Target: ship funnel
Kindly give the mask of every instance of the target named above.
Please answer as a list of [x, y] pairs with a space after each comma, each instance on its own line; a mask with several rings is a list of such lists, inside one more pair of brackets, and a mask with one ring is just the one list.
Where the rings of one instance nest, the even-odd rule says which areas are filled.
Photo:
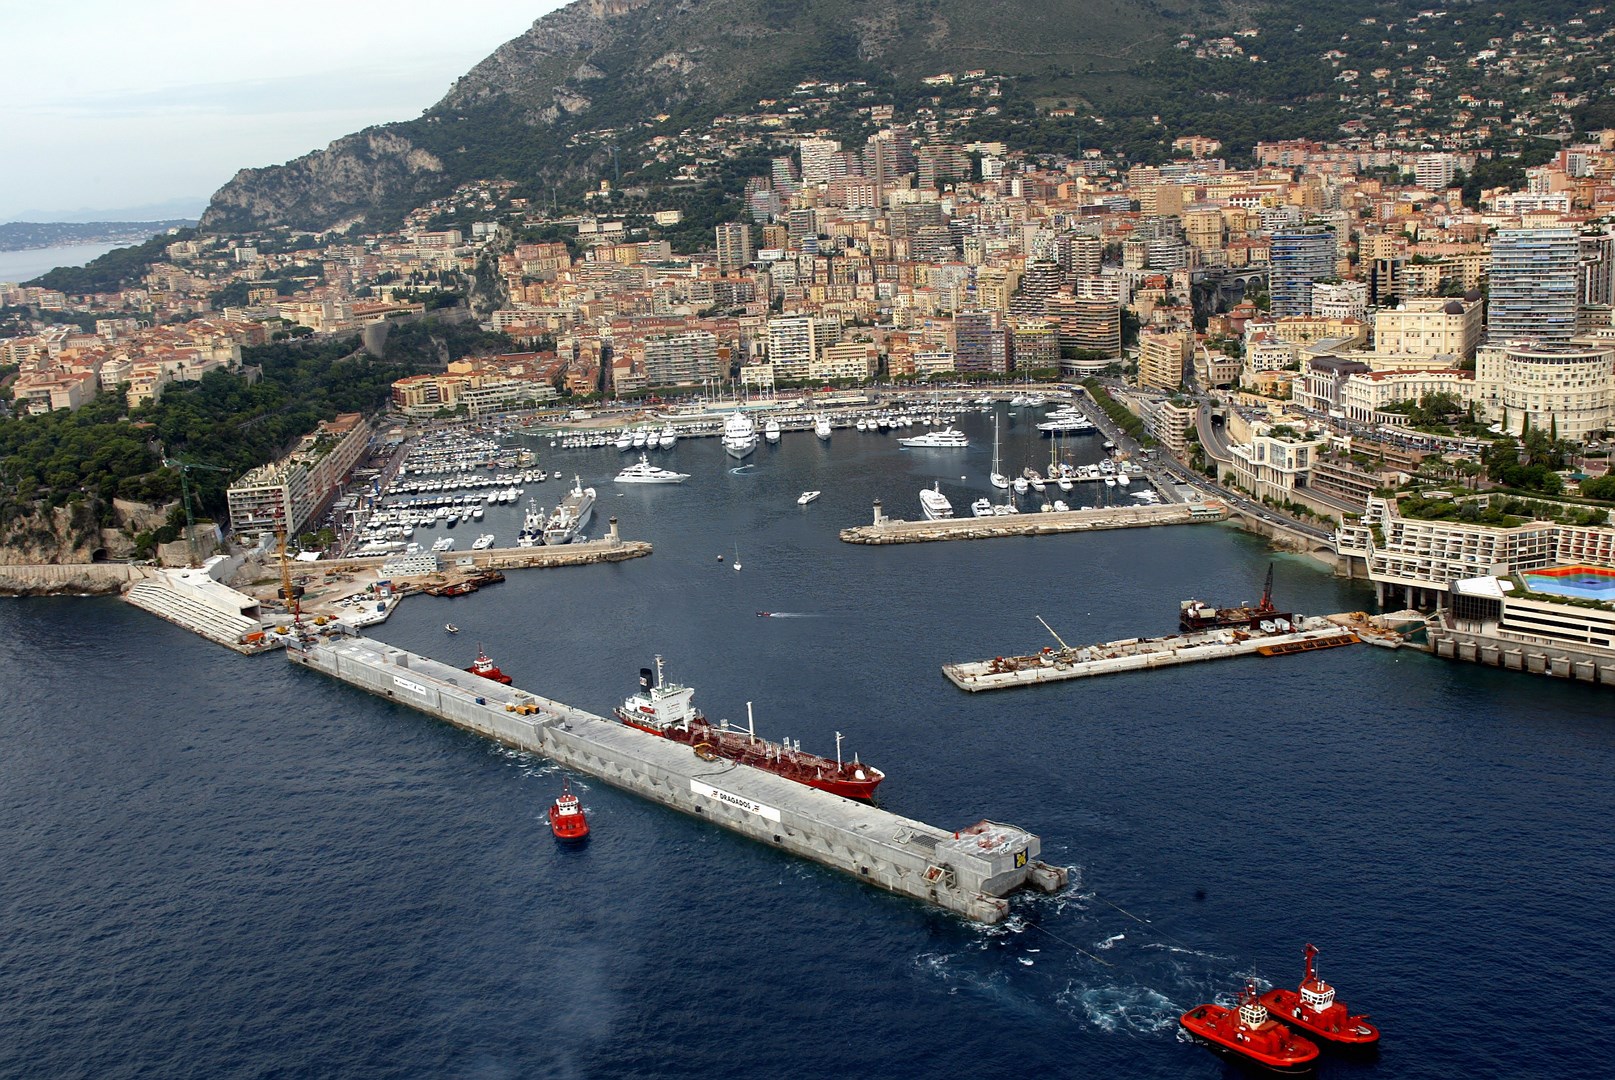
[[654, 671], [650, 668], [641, 668], [639, 681], [641, 690], [648, 692], [656, 686], [656, 680]]

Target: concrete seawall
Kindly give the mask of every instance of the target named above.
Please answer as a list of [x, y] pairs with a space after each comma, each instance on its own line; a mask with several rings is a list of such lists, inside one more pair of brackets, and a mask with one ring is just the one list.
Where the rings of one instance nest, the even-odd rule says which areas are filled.
[[149, 568], [123, 563], [98, 563], [94, 564], [50, 564], [0, 565], [0, 595], [19, 596], [46, 595], [116, 595], [133, 583], [147, 579], [153, 574]]
[[1226, 507], [1219, 503], [1138, 507], [1116, 507], [1082, 510], [1024, 513], [1003, 516], [959, 518], [931, 521], [900, 521], [883, 518], [874, 524], [843, 529], [839, 535], [843, 542], [872, 545], [982, 539], [1007, 536], [1034, 536], [1128, 528], [1220, 522], [1229, 516]]
[[433, 660], [361, 636], [291, 642], [286, 653], [293, 662], [502, 743], [538, 754], [613, 786], [892, 891], [985, 923], [997, 923], [1009, 914], [1009, 893], [1026, 887], [1055, 892], [1066, 883], [1066, 871], [1038, 862], [1040, 838], [1017, 827], [984, 821], [953, 832], [793, 782], [763, 770], [697, 756], [691, 748], [513, 687], [503, 686]]

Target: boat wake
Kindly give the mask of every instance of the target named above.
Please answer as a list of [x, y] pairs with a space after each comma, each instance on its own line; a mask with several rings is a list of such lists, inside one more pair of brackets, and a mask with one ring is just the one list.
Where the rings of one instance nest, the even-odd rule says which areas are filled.
[[1091, 1025], [1105, 1032], [1124, 1030], [1150, 1034], [1176, 1028], [1184, 1008], [1148, 986], [1134, 985], [1128, 986], [1112, 985], [1085, 988], [1073, 986], [1057, 995], [1056, 1000], [1062, 1007], [1079, 1014]]
[[803, 612], [789, 612], [759, 611], [757, 613], [758, 617], [779, 618], [787, 619], [796, 618], [811, 618], [820, 617], [819, 613]]
[[751, 469], [756, 468], [755, 463], [749, 463], [738, 467], [730, 469], [729, 472], [732, 475], [740, 475]]

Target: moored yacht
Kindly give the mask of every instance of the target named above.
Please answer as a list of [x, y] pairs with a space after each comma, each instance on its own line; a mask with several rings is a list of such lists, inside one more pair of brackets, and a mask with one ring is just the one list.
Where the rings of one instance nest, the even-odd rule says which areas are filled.
[[816, 417], [814, 426], [815, 434], [820, 440], [829, 441], [831, 437], [832, 432], [830, 420], [826, 415], [821, 414]]
[[780, 441], [781, 435], [781, 429], [778, 419], [770, 418], [765, 425], [764, 434], [764, 438], [771, 444], [776, 444]]
[[940, 492], [940, 481], [936, 481], [932, 489], [920, 489], [919, 495], [921, 506], [926, 519], [931, 520], [951, 519], [954, 515], [952, 504], [945, 495]]
[[724, 424], [723, 445], [726, 452], [736, 458], [743, 458], [754, 452], [758, 443], [758, 438], [754, 424], [750, 417], [737, 411], [726, 417]]

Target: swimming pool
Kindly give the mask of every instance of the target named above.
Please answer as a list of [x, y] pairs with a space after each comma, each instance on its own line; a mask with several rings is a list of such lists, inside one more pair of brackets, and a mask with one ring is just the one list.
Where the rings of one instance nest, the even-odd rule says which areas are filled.
[[1529, 588], [1535, 592], [1605, 601], [1615, 601], [1615, 568], [1600, 567], [1578, 564], [1521, 573], [1522, 577]]

